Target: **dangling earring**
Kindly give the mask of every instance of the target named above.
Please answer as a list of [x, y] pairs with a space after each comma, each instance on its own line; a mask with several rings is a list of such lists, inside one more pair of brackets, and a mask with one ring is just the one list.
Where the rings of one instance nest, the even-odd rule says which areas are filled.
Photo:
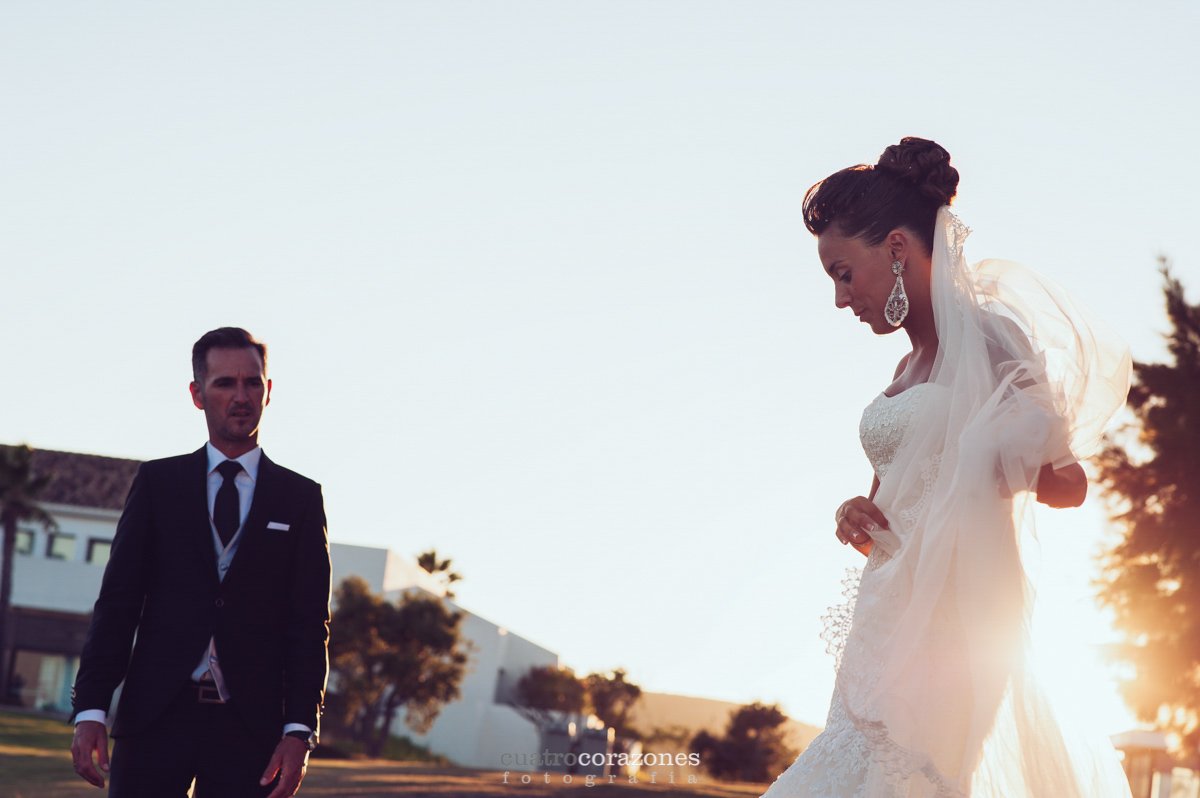
[[905, 319], [909, 309], [909, 301], [904, 289], [902, 274], [904, 265], [897, 259], [892, 264], [892, 270], [896, 277], [896, 282], [885, 306], [884, 316], [888, 323], [894, 327], [899, 327]]

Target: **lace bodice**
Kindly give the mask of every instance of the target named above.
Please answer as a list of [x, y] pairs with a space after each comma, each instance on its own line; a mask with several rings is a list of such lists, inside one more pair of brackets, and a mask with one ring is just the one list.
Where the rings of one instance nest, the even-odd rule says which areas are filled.
[[904, 433], [923, 396], [932, 383], [920, 383], [894, 396], [888, 396], [881, 392], [863, 411], [859, 429], [862, 446], [876, 473], [882, 480], [903, 440]]

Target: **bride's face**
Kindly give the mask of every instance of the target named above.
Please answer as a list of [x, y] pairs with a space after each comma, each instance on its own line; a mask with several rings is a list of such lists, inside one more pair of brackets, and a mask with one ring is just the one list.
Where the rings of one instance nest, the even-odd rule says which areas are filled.
[[896, 280], [891, 268], [893, 257], [886, 241], [882, 245], [871, 247], [859, 238], [848, 238], [831, 227], [818, 237], [818, 255], [825, 269], [835, 284], [835, 305], [839, 308], [849, 308], [861, 321], [869, 324], [873, 332], [880, 335], [891, 333], [898, 329], [887, 322], [883, 313], [887, 300], [895, 285]]

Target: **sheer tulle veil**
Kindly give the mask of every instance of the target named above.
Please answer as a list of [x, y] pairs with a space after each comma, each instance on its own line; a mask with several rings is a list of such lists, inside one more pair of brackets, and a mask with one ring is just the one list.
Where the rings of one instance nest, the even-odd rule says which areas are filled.
[[931, 293], [939, 347], [927, 394], [874, 498], [890, 524], [874, 541], [889, 556], [863, 574], [851, 632], [841, 652], [837, 685], [850, 718], [869, 741], [876, 795], [890, 794], [903, 783], [906, 795], [1095, 798], [1130, 795], [1125, 777], [1107, 739], [1083, 740], [1049, 708], [1029, 666], [1029, 620], [1034, 590], [1022, 561], [1021, 543], [1033, 533], [1032, 504], [1040, 467], [1046, 462], [1062, 467], [1096, 452], [1104, 428], [1126, 399], [1132, 373], [1129, 348], [1098, 319], [1075, 304], [1061, 288], [1017, 263], [990, 259], [967, 267], [962, 246], [970, 230], [944, 205], [937, 213], [932, 251]]

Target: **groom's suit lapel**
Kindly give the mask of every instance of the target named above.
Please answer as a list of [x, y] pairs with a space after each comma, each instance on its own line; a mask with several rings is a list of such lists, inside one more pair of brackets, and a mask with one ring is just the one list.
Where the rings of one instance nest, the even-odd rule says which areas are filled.
[[261, 540], [271, 508], [276, 506], [280, 488], [279, 468], [263, 453], [260, 457], [259, 467], [251, 506], [241, 530], [237, 550], [224, 581], [227, 590], [231, 583], [246, 578], [243, 574], [253, 574], [256, 569]]
[[207, 496], [208, 462], [206, 447], [202, 447], [185, 460], [186, 473], [183, 487], [184, 497], [182, 517], [187, 525], [187, 537], [199, 556], [202, 567], [211, 577], [214, 586], [218, 584], [216, 559]]

